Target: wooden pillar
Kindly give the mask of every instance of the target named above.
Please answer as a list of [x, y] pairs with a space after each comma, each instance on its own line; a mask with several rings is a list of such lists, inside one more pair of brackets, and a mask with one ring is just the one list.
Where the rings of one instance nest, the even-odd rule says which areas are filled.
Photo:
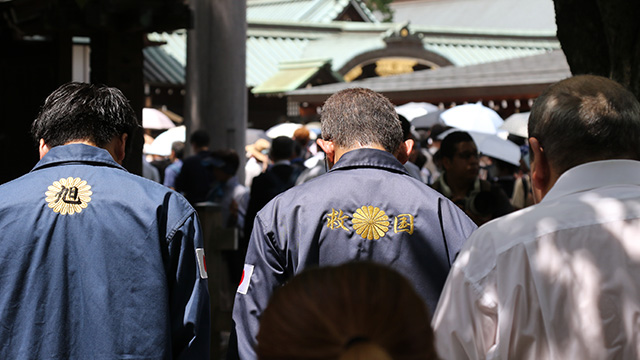
[[[91, 38], [91, 72], [90, 77], [93, 84], [102, 84], [120, 89], [127, 98], [136, 113], [139, 123], [142, 124], [142, 110], [144, 106], [143, 61], [143, 46], [144, 34], [140, 32], [129, 32], [125, 33], [106, 31], [95, 34]], [[142, 160], [143, 134], [141, 130], [138, 134], [134, 134], [131, 145], [123, 163], [124, 167], [131, 172], [140, 175], [142, 174]]]
[[192, 4], [194, 27], [188, 32], [187, 53], [187, 73], [185, 105], [185, 121], [187, 128], [187, 143], [190, 134], [194, 131], [200, 129], [206, 130], [211, 137], [211, 150], [229, 148], [237, 151], [241, 161], [241, 165], [237, 175], [243, 179], [245, 135], [247, 119], [247, 103], [245, 74], [246, 52], [246, 0], [193, 0]]

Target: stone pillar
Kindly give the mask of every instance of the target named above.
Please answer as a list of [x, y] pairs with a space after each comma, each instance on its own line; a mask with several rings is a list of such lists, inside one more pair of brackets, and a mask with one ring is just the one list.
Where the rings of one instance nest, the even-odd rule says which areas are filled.
[[[246, 0], [193, 0], [191, 4], [193, 17], [193, 28], [188, 31], [187, 50], [187, 64], [185, 110], [185, 123], [187, 127], [187, 152], [192, 152], [188, 143], [189, 136], [193, 131], [201, 129], [206, 130], [211, 138], [210, 150], [225, 149], [234, 149], [240, 157], [240, 167], [238, 173], [241, 182], [244, 177], [245, 130], [247, 125], [247, 103], [245, 74], [246, 52]], [[222, 332], [231, 331], [231, 304], [224, 301], [224, 289], [237, 285], [227, 283], [228, 275], [218, 272], [209, 276], [218, 277], [220, 281], [212, 282], [209, 290], [211, 294], [211, 359], [219, 359], [224, 351], [221, 346]], [[223, 269], [226, 265], [214, 250], [209, 267], [212, 269]], [[207, 218], [202, 218], [203, 227], [211, 226], [211, 221]], [[218, 231], [216, 240], [222, 240]]]
[[208, 131], [211, 137], [211, 150], [227, 148], [235, 149], [240, 156], [241, 164], [238, 174], [243, 179], [245, 135], [247, 123], [247, 104], [245, 72], [246, 54], [246, 0], [193, 0], [192, 4], [193, 18], [193, 28], [188, 32], [187, 51], [187, 73], [185, 107], [185, 120], [187, 128], [187, 143], [190, 133], [201, 128]]

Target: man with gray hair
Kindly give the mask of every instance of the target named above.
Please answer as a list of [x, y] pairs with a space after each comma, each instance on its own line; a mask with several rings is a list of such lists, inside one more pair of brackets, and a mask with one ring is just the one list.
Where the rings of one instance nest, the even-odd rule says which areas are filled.
[[387, 265], [404, 274], [412, 283], [430, 310], [434, 309], [452, 262], [465, 240], [476, 227], [470, 219], [454, 204], [426, 185], [408, 175], [402, 164], [406, 161], [413, 145], [413, 140], [404, 141], [400, 122], [392, 104], [383, 96], [367, 89], [356, 88], [340, 91], [329, 98], [322, 109], [321, 118], [323, 139], [319, 143], [325, 153], [330, 170], [325, 174], [280, 194], [270, 202], [257, 214], [245, 261], [243, 279], [237, 291], [233, 312], [239, 354], [242, 359], [253, 359], [260, 316], [275, 288], [284, 284], [290, 277], [309, 267], [333, 265], [354, 261], [371, 261]]
[[534, 195], [538, 204], [484, 225], [472, 235], [459, 255], [449, 276], [433, 320], [439, 354], [444, 359], [634, 359], [640, 358], [640, 198], [640, 105], [633, 94], [612, 80], [598, 76], [580, 75], [558, 82], [544, 91], [533, 106], [528, 125]]

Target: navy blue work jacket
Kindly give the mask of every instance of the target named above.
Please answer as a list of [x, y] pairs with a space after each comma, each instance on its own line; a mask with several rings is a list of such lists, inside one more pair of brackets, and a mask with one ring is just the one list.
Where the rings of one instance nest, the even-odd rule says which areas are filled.
[[467, 238], [476, 228], [475, 224], [454, 204], [433, 189], [408, 175], [402, 164], [390, 153], [374, 149], [357, 149], [345, 153], [328, 173], [285, 192], [266, 205], [257, 215], [245, 261], [243, 280], [235, 297], [233, 316], [236, 328], [238, 351], [241, 359], [253, 359], [260, 317], [274, 289], [283, 284], [292, 276], [309, 267], [336, 265], [351, 261], [366, 260], [388, 265], [401, 273], [411, 281], [432, 313], [435, 308], [453, 260]]
[[209, 359], [209, 303], [202, 239], [200, 225], [195, 211], [182, 196], [166, 187], [130, 173], [116, 163], [106, 150], [81, 144], [53, 147], [29, 173], [0, 187], [0, 359]]

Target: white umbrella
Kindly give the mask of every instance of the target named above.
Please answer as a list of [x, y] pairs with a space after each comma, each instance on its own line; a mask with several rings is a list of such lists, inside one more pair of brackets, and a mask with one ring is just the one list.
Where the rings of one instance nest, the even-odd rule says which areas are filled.
[[[473, 139], [480, 153], [494, 158], [499, 159], [514, 165], [519, 165], [521, 156], [520, 147], [514, 143], [508, 140], [502, 138], [497, 135], [473, 131], [467, 131]], [[438, 136], [438, 138], [442, 140], [449, 134], [456, 131], [461, 131], [458, 129], [449, 129]]]
[[174, 142], [178, 141], [185, 142], [186, 140], [186, 128], [183, 124], [182, 126], [175, 127], [167, 130], [158, 135], [151, 144], [145, 144], [144, 149], [144, 153], [152, 155], [169, 156], [171, 153], [171, 147]]
[[507, 118], [504, 123], [499, 129], [505, 130], [511, 134], [526, 138], [528, 138], [528, 121], [530, 112], [526, 112], [522, 113], [515, 113]]
[[282, 136], [293, 137], [294, 131], [303, 126], [302, 124], [292, 123], [282, 123], [274, 126], [270, 128], [265, 132], [267, 136], [273, 139], [277, 137]]
[[152, 108], [143, 108], [142, 119], [143, 128], [148, 129], [167, 129], [174, 128], [175, 125], [168, 116], [163, 113], [159, 110]]
[[245, 145], [249, 145], [253, 144], [261, 138], [270, 141], [270, 138], [267, 136], [265, 131], [261, 129], [249, 128], [246, 129], [245, 141]]
[[430, 103], [424, 102], [411, 102], [395, 107], [397, 113], [404, 116], [407, 120], [411, 121], [415, 118], [424, 115], [428, 113], [437, 111], [438, 107]]
[[415, 118], [411, 120], [411, 124], [416, 128], [430, 128], [437, 124], [444, 124], [440, 116], [444, 110], [435, 110], [437, 111], [430, 112], [424, 115]]
[[497, 130], [504, 122], [504, 121], [497, 112], [492, 109], [485, 106], [480, 103], [470, 104], [459, 105], [445, 111], [440, 116], [440, 117], [446, 125], [451, 126], [466, 131], [474, 131], [492, 134], [496, 134]]

